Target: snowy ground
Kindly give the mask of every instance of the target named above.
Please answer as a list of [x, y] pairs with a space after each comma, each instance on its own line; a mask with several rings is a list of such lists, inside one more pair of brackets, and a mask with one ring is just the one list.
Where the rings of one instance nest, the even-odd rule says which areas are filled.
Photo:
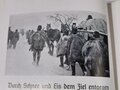
[[[27, 39], [26, 41], [25, 37], [21, 37], [17, 44], [17, 45], [16, 49], [8, 49], [7, 53], [6, 68], [6, 75], [39, 75], [54, 76], [52, 75], [61, 76], [71, 76], [71, 71], [67, 71], [66, 69], [66, 65], [64, 68], [59, 67], [59, 58], [56, 57], [55, 52], [54, 55], [52, 56], [51, 57], [48, 53], [48, 47], [46, 46], [42, 52], [41, 54], [41, 58], [39, 64], [39, 66], [36, 66], [32, 64], [33, 60], [32, 53], [33, 52], [29, 51], [29, 47], [30, 47], [27, 43]], [[81, 69], [77, 63], [76, 66], [76, 72], [77, 70], [76, 74], [81, 76], [83, 74], [81, 70]]]

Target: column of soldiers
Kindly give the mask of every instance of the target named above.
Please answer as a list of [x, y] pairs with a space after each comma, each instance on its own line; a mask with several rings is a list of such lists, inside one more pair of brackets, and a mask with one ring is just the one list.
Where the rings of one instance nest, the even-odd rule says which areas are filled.
[[[72, 26], [71, 31], [65, 30], [61, 36], [57, 44], [57, 57], [61, 58], [60, 59], [60, 67], [64, 67], [64, 65], [65, 63], [68, 67], [67, 70], [70, 70], [71, 67], [73, 77], [75, 74], [76, 76], [76, 70], [75, 66], [77, 61], [82, 70], [83, 74], [83, 75], [87, 75], [87, 67], [90, 71], [90, 75], [93, 76], [97, 76], [95, 75], [102, 76], [109, 76], [109, 70], [108, 46], [106, 42], [107, 42], [107, 36], [103, 36], [102, 40], [101, 37], [101, 36], [98, 30], [104, 31], [107, 29], [103, 27], [102, 29], [100, 28], [101, 26], [97, 28], [98, 27], [93, 27], [94, 25], [83, 26], [81, 29], [86, 30], [95, 30], [90, 37], [88, 33], [88, 36], [87, 41], [83, 34], [85, 33], [79, 33], [76, 23], [73, 23]], [[38, 25], [37, 30], [37, 31], [32, 33], [32, 35], [28, 35], [31, 37], [28, 40], [29, 45], [30, 43], [30, 48], [29, 50], [33, 52], [33, 64], [38, 65], [39, 65], [40, 57], [45, 45], [45, 41], [48, 45], [49, 48], [49, 46], [51, 41], [50, 40], [46, 33], [43, 29], [42, 31], [42, 25]], [[14, 49], [19, 39], [19, 33], [17, 29], [15, 32], [11, 31], [11, 28], [9, 28], [8, 41], [8, 46], [9, 44], [11, 48], [12, 44]], [[88, 15], [88, 17], [86, 20], [86, 22], [98, 22], [95, 18], [94, 21], [91, 15]], [[58, 31], [55, 28], [54, 31], [57, 31], [54, 35], [59, 35], [59, 31]], [[50, 28], [50, 32], [54, 30]], [[57, 38], [53, 39], [52, 39], [54, 43], [54, 41]], [[105, 23], [103, 21], [99, 21], [101, 22]], [[64, 62], [64, 58], [65, 58], [65, 62]], [[107, 71], [108, 73], [106, 73]]]
[[[60, 67], [64, 67], [64, 64], [66, 64], [68, 65], [68, 69], [66, 70], [69, 70], [71, 66], [73, 76], [76, 75], [76, 70], [75, 66], [77, 61], [78, 63], [81, 68], [83, 72], [83, 76], [86, 75], [88, 75], [87, 69], [89, 69], [91, 77], [92, 76], [109, 76], [109, 66], [108, 49], [108, 43], [107, 36], [103, 34], [104, 35], [100, 34], [100, 30], [101, 32], [105, 32], [106, 30], [106, 25], [103, 25], [106, 23], [102, 20], [100, 20], [92, 19], [94, 18], [90, 15], [88, 15], [88, 16], [85, 23], [89, 23], [87, 25], [82, 27], [83, 28], [77, 28], [76, 23], [73, 23], [72, 25], [72, 29], [70, 33], [66, 31], [64, 31], [62, 36], [61, 37], [60, 42], [59, 40], [58, 45], [57, 56], [60, 57]], [[98, 22], [102, 22], [103, 29], [102, 27], [101, 29], [101, 24], [97, 25], [99, 26], [90, 25], [92, 21], [92, 23]], [[80, 32], [81, 29], [86, 31], [87, 30], [94, 30], [94, 32], [92, 34], [88, 32], [87, 34], [83, 32]], [[65, 58], [65, 63], [64, 60], [64, 56]], [[87, 38], [84, 37], [88, 36], [87, 37]]]

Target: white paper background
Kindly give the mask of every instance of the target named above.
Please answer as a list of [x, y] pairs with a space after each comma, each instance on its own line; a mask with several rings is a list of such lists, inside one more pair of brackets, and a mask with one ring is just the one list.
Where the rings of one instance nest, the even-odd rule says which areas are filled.
[[117, 66], [116, 64], [117, 68], [117, 73], [118, 81], [117, 79], [118, 83], [118, 87], [120, 90], [120, 0], [116, 0], [118, 1], [112, 3], [113, 19], [114, 33], [115, 40], [115, 44], [116, 58], [116, 62]]
[[[34, 82], [39, 83], [43, 82], [43, 81], [47, 83], [48, 82], [54, 83], [56, 82], [63, 83], [67, 82], [66, 83], [76, 84], [78, 82], [89, 84], [106, 85], [110, 85], [110, 90], [115, 90], [114, 87], [114, 81], [112, 61], [112, 56], [111, 54], [110, 57], [111, 61], [110, 59], [111, 74], [111, 78], [103, 78], [93, 77], [95, 78], [87, 77], [23, 77], [25, 76], [18, 77], [12, 76], [14, 77], [4, 76], [5, 65], [6, 57], [7, 37], [9, 21], [9, 15], [13, 14], [30, 13], [34, 12], [51, 11], [74, 10], [91, 11], [100, 13], [106, 15], [106, 5], [105, 0], [5, 0], [2, 3], [3, 7], [0, 22], [0, 32], [1, 30], [0, 37], [0, 72], [1, 77], [0, 84], [0, 90], [8, 90], [10, 89], [7, 89], [7, 82], [11, 81], [16, 82]], [[110, 55], [111, 53], [111, 49], [110, 51], [109, 49]], [[110, 44], [109, 46], [111, 47]], [[109, 41], [110, 43], [110, 40]], [[5, 88], [6, 86], [6, 89]]]

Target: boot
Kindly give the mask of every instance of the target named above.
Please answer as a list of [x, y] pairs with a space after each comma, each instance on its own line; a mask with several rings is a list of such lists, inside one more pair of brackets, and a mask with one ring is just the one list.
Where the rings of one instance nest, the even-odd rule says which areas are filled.
[[76, 72], [75, 69], [75, 65], [71, 65], [72, 71], [72, 76], [75, 76]]
[[58, 66], [63, 67], [64, 67], [63, 60], [63, 56], [60, 56], [60, 65]]

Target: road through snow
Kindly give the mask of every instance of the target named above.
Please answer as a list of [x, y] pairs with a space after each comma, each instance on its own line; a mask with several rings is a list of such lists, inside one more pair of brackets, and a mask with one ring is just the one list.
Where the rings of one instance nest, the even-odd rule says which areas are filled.
[[[59, 67], [60, 62], [59, 64], [59, 58], [56, 57], [55, 52], [54, 50], [54, 55], [52, 56], [51, 57], [48, 53], [48, 48], [46, 44], [46, 47], [44, 49], [41, 54], [41, 58], [39, 64], [39, 66], [36, 66], [32, 64], [33, 60], [32, 53], [33, 52], [29, 51], [29, 46], [25, 37], [21, 37], [17, 44], [17, 47], [15, 49], [11, 49], [13, 48], [7, 50], [6, 71], [6, 75], [23, 75], [21, 76], [26, 75], [38, 75], [53, 76], [53, 75], [58, 76], [71, 76], [71, 71], [67, 71], [66, 69], [66, 65], [64, 68]], [[82, 73], [81, 69], [77, 63], [76, 67], [77, 75], [82, 75]]]

